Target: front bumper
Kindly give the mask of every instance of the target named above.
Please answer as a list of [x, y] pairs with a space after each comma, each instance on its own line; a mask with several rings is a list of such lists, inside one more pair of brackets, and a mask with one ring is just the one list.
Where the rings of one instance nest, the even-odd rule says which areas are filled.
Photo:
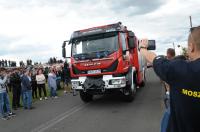
[[[87, 78], [88, 77], [80, 77], [77, 79], [73, 79], [71, 80], [72, 84], [72, 89], [80, 91], [78, 90], [85, 90], [100, 89], [105, 89], [103, 90], [110, 89], [120, 89], [124, 87], [126, 87], [126, 80], [125, 76], [119, 77], [114, 77], [111, 75], [103, 75], [102, 82], [103, 80], [104, 84], [103, 87], [95, 87], [89, 88], [85, 87], [85, 85], [84, 84]], [[91, 83], [93, 83], [92, 81]]]

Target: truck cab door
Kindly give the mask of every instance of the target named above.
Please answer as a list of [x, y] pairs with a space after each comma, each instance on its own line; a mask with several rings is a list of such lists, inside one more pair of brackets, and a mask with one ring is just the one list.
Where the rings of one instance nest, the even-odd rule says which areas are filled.
[[129, 53], [128, 44], [126, 36], [126, 33], [120, 33], [120, 36], [122, 47], [123, 61], [124, 59], [123, 63], [123, 67], [125, 68], [129, 67], [130, 63]]

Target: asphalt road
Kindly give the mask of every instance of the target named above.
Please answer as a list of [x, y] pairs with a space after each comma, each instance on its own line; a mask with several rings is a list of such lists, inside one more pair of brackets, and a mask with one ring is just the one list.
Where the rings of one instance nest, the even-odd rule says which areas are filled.
[[159, 132], [160, 126], [160, 122], [162, 115], [163, 110], [162, 101], [162, 92], [161, 85], [158, 78], [157, 78], [152, 70], [149, 70], [147, 74], [147, 82], [146, 86], [141, 89], [137, 91], [137, 95], [135, 99], [132, 103], [129, 103], [122, 101], [121, 97], [117, 95], [107, 95], [103, 97], [95, 97], [95, 100], [93, 102], [85, 104], [80, 100], [79, 96], [75, 96], [75, 97], [71, 95], [63, 96], [53, 100], [51, 99], [47, 100], [39, 101], [33, 104], [36, 108], [32, 110], [25, 110], [21, 109], [16, 111], [17, 116], [7, 121], [0, 120], [0, 132]]

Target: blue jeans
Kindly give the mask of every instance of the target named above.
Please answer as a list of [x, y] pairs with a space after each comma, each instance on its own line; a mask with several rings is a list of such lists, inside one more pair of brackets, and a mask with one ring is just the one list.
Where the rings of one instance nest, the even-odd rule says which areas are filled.
[[51, 87], [50, 90], [50, 97], [54, 97], [58, 95], [57, 94], [55, 88]]
[[171, 107], [167, 108], [163, 116], [161, 123], [161, 132], [167, 132], [167, 128], [169, 120], [170, 114], [170, 108]]
[[7, 92], [2, 92], [4, 93], [0, 93], [0, 117], [1, 117], [5, 116], [11, 112], [9, 101], [9, 98]]
[[24, 108], [26, 108], [30, 109], [32, 106], [32, 90], [26, 90], [28, 91], [23, 91], [23, 104]]

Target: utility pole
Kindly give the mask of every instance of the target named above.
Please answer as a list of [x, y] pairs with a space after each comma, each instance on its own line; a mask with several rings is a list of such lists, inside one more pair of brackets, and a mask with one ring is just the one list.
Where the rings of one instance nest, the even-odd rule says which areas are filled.
[[175, 45], [173, 41], [173, 47], [175, 51]]
[[175, 43], [173, 41], [173, 48], [175, 52], [176, 55]]
[[192, 28], [193, 27], [192, 24], [192, 18], [193, 17], [189, 16], [190, 20], [190, 27]]

